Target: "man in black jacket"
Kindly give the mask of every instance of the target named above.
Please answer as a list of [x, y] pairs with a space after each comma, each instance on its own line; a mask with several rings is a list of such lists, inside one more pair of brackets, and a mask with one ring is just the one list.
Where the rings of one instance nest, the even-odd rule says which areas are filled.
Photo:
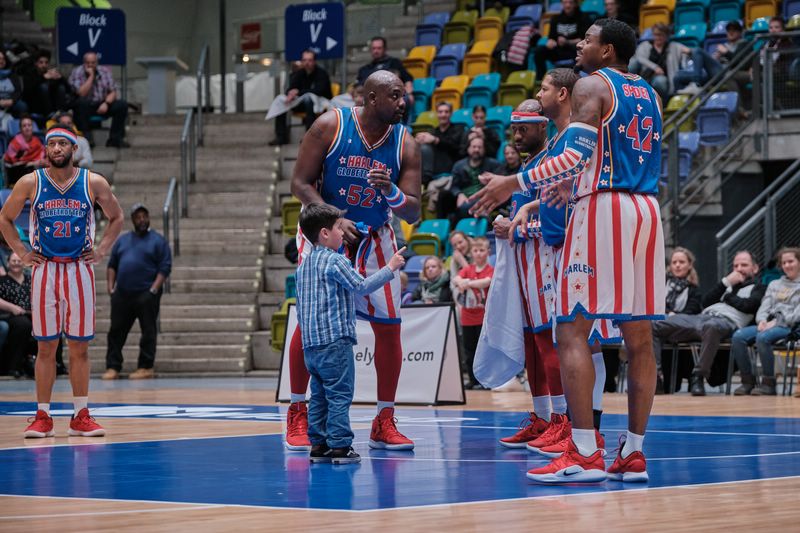
[[422, 183], [427, 185], [435, 176], [446, 173], [452, 173], [453, 165], [461, 156], [462, 141], [465, 135], [463, 126], [459, 124], [452, 124], [450, 120], [452, 113], [452, 104], [445, 102], [437, 104], [436, 110], [439, 123], [438, 127], [431, 132], [420, 132], [414, 138], [420, 145], [422, 160]]
[[704, 382], [709, 376], [713, 361], [721, 341], [730, 337], [734, 331], [751, 323], [765, 292], [765, 288], [756, 277], [760, 268], [749, 251], [740, 251], [735, 254], [732, 272], [720, 280], [718, 284], [703, 297], [703, 312], [699, 315], [675, 314], [662, 321], [653, 321], [653, 339], [655, 352], [660, 353], [662, 341], [679, 342], [701, 342], [698, 360], [692, 372], [690, 387], [693, 396], [705, 396]]
[[591, 18], [580, 10], [576, 0], [562, 0], [562, 12], [552, 17], [547, 42], [545, 46], [537, 46], [534, 53], [537, 79], [542, 80], [547, 71], [546, 60], [555, 63], [561, 61], [572, 60], [576, 59], [576, 44], [583, 39], [586, 32], [592, 23]]
[[[333, 98], [330, 78], [327, 72], [316, 64], [316, 54], [311, 50], [305, 50], [301, 57], [301, 68], [292, 74], [286, 94], [286, 103], [288, 104], [307, 93], [312, 93], [328, 99]], [[276, 138], [268, 144], [272, 146], [287, 144], [290, 137], [290, 133], [287, 113], [276, 116]], [[313, 109], [313, 102], [307, 100], [294, 110], [304, 112], [303, 124], [309, 129], [317, 117]]]
[[379, 70], [387, 70], [398, 76], [404, 84], [406, 90], [407, 104], [407, 109], [411, 108], [414, 102], [413, 97], [413, 78], [403, 65], [400, 59], [387, 55], [387, 43], [385, 38], [380, 36], [374, 36], [370, 42], [370, 50], [372, 61], [359, 69], [357, 76], [357, 82], [363, 86], [369, 76], [373, 73]]

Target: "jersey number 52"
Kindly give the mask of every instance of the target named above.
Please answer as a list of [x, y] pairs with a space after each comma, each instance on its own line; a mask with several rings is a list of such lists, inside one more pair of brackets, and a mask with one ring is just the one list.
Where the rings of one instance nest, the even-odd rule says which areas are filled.
[[363, 187], [359, 185], [353, 184], [348, 188], [346, 200], [349, 205], [358, 206], [369, 208], [373, 206], [377, 194], [374, 188], [367, 187]]

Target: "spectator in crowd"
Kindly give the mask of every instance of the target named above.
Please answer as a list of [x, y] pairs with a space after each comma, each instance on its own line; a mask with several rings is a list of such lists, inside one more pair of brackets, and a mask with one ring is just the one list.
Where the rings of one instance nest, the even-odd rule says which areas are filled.
[[412, 297], [412, 302], [417, 303], [431, 304], [438, 303], [445, 303], [453, 301], [450, 286], [450, 276], [449, 272], [445, 271], [442, 260], [436, 256], [430, 256], [425, 259], [423, 266], [423, 270], [420, 275], [420, 283], [413, 292]]
[[[686, 248], [676, 247], [672, 253], [667, 270], [665, 311], [668, 317], [678, 314], [697, 315], [702, 311], [702, 296], [699, 289], [699, 277], [694, 266], [695, 260], [694, 254]], [[657, 365], [657, 393], [662, 394], [664, 390], [664, 381], [662, 369], [662, 355], [660, 351], [655, 353]]]
[[116, 379], [121, 371], [123, 361], [122, 350], [134, 321], [138, 319], [141, 331], [140, 347], [137, 370], [128, 377], [132, 379], [147, 379], [155, 377], [153, 368], [156, 354], [157, 332], [157, 321], [163, 284], [170, 275], [172, 261], [170, 248], [164, 237], [150, 229], [149, 212], [143, 204], [137, 203], [130, 209], [134, 231], [122, 235], [113, 246], [108, 262], [107, 283], [111, 296], [111, 325], [108, 334], [106, 364], [107, 370], [102, 377], [108, 380]]
[[7, 59], [4, 51], [0, 50], [0, 132], [7, 131], [7, 122], [14, 116], [18, 116], [21, 112], [25, 111], [25, 104], [20, 99], [22, 92], [22, 82], [18, 76], [14, 74], [7, 63]]
[[591, 26], [591, 18], [582, 12], [576, 0], [562, 0], [562, 12], [552, 17], [547, 43], [541, 46], [537, 46], [534, 53], [537, 79], [541, 81], [547, 70], [547, 61], [560, 64], [556, 66], [566, 66], [560, 62], [570, 62], [570, 67], [576, 58], [576, 44], [583, 39], [587, 29]]
[[452, 224], [463, 218], [471, 216], [468, 211], [474, 203], [469, 201], [469, 197], [483, 187], [484, 183], [478, 177], [485, 172], [496, 173], [501, 172], [502, 166], [496, 159], [486, 156], [483, 137], [475, 136], [469, 143], [467, 151], [467, 157], [458, 161], [453, 167], [453, 181], [450, 189], [443, 190], [440, 194], [437, 208], [439, 218], [450, 218]]
[[454, 164], [460, 156], [460, 150], [465, 133], [462, 124], [451, 124], [452, 104], [445, 102], [441, 102], [436, 107], [437, 117], [439, 124], [432, 132], [419, 132], [415, 137], [420, 146], [422, 161], [422, 183], [426, 185], [433, 179], [443, 174], [451, 174]]
[[58, 70], [50, 64], [51, 55], [49, 51], [41, 50], [34, 56], [34, 66], [23, 75], [23, 88], [22, 99], [26, 104], [28, 112], [39, 117], [39, 126], [42, 127], [47, 117], [57, 110], [65, 110], [69, 108], [74, 95], [71, 87]]
[[666, 340], [672, 342], [693, 342], [697, 341], [701, 342], [699, 359], [693, 370], [690, 382], [690, 391], [693, 396], [705, 396], [704, 380], [710, 375], [711, 367], [721, 341], [730, 337], [734, 331], [750, 324], [764, 294], [764, 287], [760, 283], [757, 276], [759, 268], [751, 253], [747, 251], [740, 251], [735, 254], [732, 272], [726, 276], [710, 291], [703, 298], [704, 309], [700, 315], [676, 314], [652, 323], [654, 348], [656, 354], [661, 353], [661, 342]]
[[[290, 76], [289, 84], [286, 94], [286, 103], [288, 104], [308, 93], [328, 99], [333, 98], [330, 78], [328, 72], [316, 64], [316, 54], [311, 50], [304, 50], [301, 57], [301, 67]], [[290, 129], [287, 112], [277, 116], [275, 120], [275, 138], [268, 145], [275, 146], [286, 144], [290, 141]], [[303, 123], [307, 131], [318, 117], [314, 112], [313, 100], [306, 99], [294, 110], [304, 112]]]
[[471, 261], [470, 252], [470, 239], [463, 231], [455, 230], [450, 233], [449, 240], [452, 252], [445, 262], [445, 267], [449, 270], [451, 282], [451, 291], [455, 292], [456, 288], [453, 284], [452, 280], [454, 280], [460, 270], [469, 265]]
[[642, 41], [637, 48], [634, 58], [630, 62], [629, 71], [638, 74], [647, 81], [658, 93], [665, 103], [670, 95], [674, 92], [674, 77], [679, 72], [682, 56], [691, 53], [690, 49], [678, 42], [670, 41], [670, 30], [668, 25], [664, 23], [657, 23], [652, 27], [653, 41]]
[[77, 149], [73, 154], [73, 163], [74, 167], [89, 168], [93, 167], [93, 157], [90, 144], [86, 138], [79, 134], [74, 125], [71, 112], [65, 112], [59, 114], [55, 117], [58, 124], [76, 134], [77, 142]]
[[407, 103], [406, 109], [410, 109], [413, 105], [414, 101], [413, 96], [413, 77], [405, 68], [400, 59], [387, 55], [387, 43], [385, 38], [380, 36], [375, 36], [370, 41], [370, 50], [372, 61], [369, 63], [360, 67], [357, 76], [357, 83], [363, 86], [367, 78], [373, 73], [379, 70], [386, 70], [390, 71], [399, 77], [405, 86]]
[[[714, 53], [709, 54], [702, 46], [690, 50], [693, 63], [693, 69], [680, 71], [676, 73], [673, 79], [674, 86], [679, 94], [695, 94], [699, 92], [702, 85], [708, 80], [720, 73], [735, 55], [741, 46], [746, 46], [747, 42], [743, 38], [743, 29], [739, 21], [730, 21], [726, 26], [727, 42], [718, 45]], [[744, 70], [741, 82], [749, 82], [749, 74]]]
[[[780, 263], [784, 274], [781, 278], [770, 283], [756, 314], [756, 324], [742, 328], [735, 332], [732, 338], [732, 351], [741, 372], [742, 385], [734, 391], [734, 395], [776, 395], [776, 384], [774, 367], [775, 359], [772, 347], [775, 342], [785, 339], [800, 322], [800, 248], [786, 248], [779, 252]], [[760, 386], [756, 388], [753, 369], [747, 351], [747, 345], [756, 345], [761, 362], [763, 375]]]
[[496, 131], [492, 128], [486, 128], [486, 108], [480, 104], [473, 107], [472, 117], [474, 126], [467, 130], [462, 144], [461, 151], [462, 155], [466, 155], [470, 141], [477, 137], [481, 137], [484, 141], [485, 153], [493, 157], [497, 154], [501, 141]]
[[333, 97], [331, 100], [331, 106], [335, 108], [351, 108], [355, 106], [362, 106], [364, 102], [363, 85], [358, 82], [354, 82], [348, 86], [347, 92]]
[[10, 187], [23, 176], [38, 168], [46, 166], [45, 153], [44, 147], [40, 139], [34, 135], [34, 122], [30, 116], [24, 115], [20, 120], [20, 132], [12, 138], [4, 155], [4, 162], [6, 169], [6, 177], [7, 183]]
[[634, 26], [637, 24], [636, 17], [632, 16], [630, 12], [622, 10], [621, 5], [619, 0], [605, 0], [604, 4], [605, 10], [605, 18], [613, 19], [617, 19], [629, 25]]
[[403, 271], [399, 271], [399, 275], [401, 286], [401, 305], [407, 305], [413, 302], [413, 295], [412, 291], [409, 291], [408, 288], [409, 279], [407, 273]]
[[106, 147], [126, 148], [130, 146], [124, 139], [125, 135], [125, 124], [128, 114], [127, 102], [119, 98], [117, 86], [113, 78], [110, 68], [98, 65], [98, 57], [96, 53], [91, 51], [84, 54], [83, 59], [83, 64], [74, 68], [69, 79], [70, 84], [78, 96], [75, 108], [75, 122], [77, 127], [89, 141], [91, 146], [94, 146], [90, 122], [91, 116], [98, 115], [104, 118], [111, 118], [112, 122], [109, 136]]
[[505, 144], [504, 150], [503, 148], [505, 165], [503, 169], [501, 169], [501, 174], [506, 175], [515, 174], [519, 172], [522, 163], [522, 159], [519, 153], [513, 143]]
[[459, 292], [457, 298], [461, 306], [461, 320], [465, 361], [469, 380], [465, 387], [470, 388], [482, 388], [474, 376], [473, 369], [474, 357], [481, 331], [484, 316], [485, 304], [494, 269], [488, 262], [490, 243], [486, 237], [477, 237], [472, 240], [471, 247], [471, 255], [474, 262], [461, 269], [453, 281]]

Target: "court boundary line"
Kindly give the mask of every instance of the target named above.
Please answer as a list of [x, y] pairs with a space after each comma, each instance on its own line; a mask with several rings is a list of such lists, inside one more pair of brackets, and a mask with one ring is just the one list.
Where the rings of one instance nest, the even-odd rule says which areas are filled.
[[[713, 486], [800, 479], [800, 475], [704, 483], [658, 487], [649, 487], [645, 486], [633, 487], [629, 485], [627, 490], [607, 490], [591, 492], [581, 492], [551, 495], [531, 496], [516, 498], [497, 499], [410, 506], [400, 506], [383, 509], [360, 509], [362, 510], [264, 506], [244, 504], [218, 504], [207, 502], [184, 502], [126, 499], [100, 498], [91, 498], [68, 496], [49, 496], [0, 493], [0, 497], [10, 497], [48, 499], [58, 499], [99, 501], [119, 503], [129, 502], [134, 503], [156, 503], [192, 506], [223, 507], [250, 509], [279, 510], [294, 512], [301, 511], [316, 512], [363, 513], [386, 512], [417, 509], [423, 510], [444, 507], [473, 505], [477, 504], [513, 502], [567, 498], [582, 496], [592, 496], [618, 494], [628, 492], [642, 492], [673, 489], [679, 489], [683, 490]], [[587, 487], [601, 487], [601, 484], [586, 484]]]
[[[32, 520], [44, 518], [65, 518], [76, 517], [105, 516], [138, 513], [159, 513], [202, 510], [213, 509], [224, 507], [224, 504], [193, 504], [189, 503], [184, 507], [172, 507], [165, 509], [159, 509], [155, 508], [149, 509], [137, 509], [114, 511], [81, 512], [73, 513], [44, 514], [36, 515], [0, 516], [0, 520], [8, 521], [19, 520]], [[28, 496], [19, 496], [23, 498]]]

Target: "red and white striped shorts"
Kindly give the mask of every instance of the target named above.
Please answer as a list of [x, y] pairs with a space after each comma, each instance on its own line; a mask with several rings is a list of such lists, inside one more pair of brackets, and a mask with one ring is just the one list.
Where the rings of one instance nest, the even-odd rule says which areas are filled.
[[653, 320], [663, 318], [665, 306], [665, 251], [659, 204], [654, 196], [612, 191], [593, 194], [578, 200], [569, 221], [565, 243], [559, 267], [558, 293], [556, 299], [557, 321], [570, 321], [579, 313], [588, 318], [604, 318], [616, 321]]
[[554, 249], [539, 238], [534, 238], [522, 243], [516, 243], [513, 248], [516, 268], [522, 297], [526, 328], [538, 332], [551, 328], [551, 319], [552, 315], [555, 278], [552, 271]]
[[33, 337], [38, 340], [54, 340], [64, 333], [68, 339], [87, 341], [94, 338], [95, 330], [95, 286], [93, 266], [82, 261], [64, 262], [47, 261], [43, 264], [34, 266], [32, 272], [32, 293], [31, 297], [32, 311]]

